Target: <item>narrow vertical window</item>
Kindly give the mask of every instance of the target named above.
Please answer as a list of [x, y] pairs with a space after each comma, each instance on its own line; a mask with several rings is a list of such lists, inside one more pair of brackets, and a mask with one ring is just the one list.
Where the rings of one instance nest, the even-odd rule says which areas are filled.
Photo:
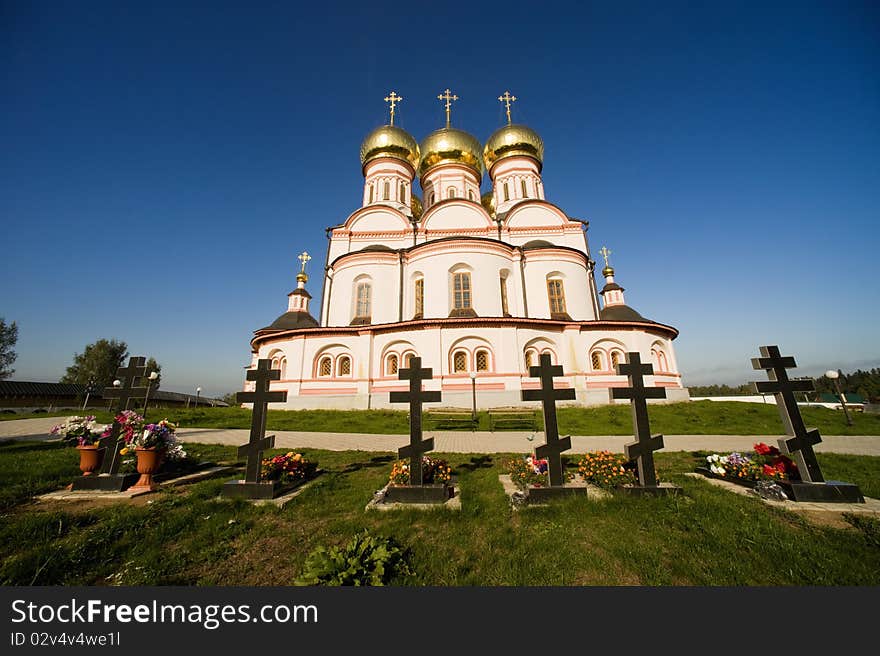
[[527, 185], [525, 179], [521, 179], [521, 185], [522, 195], [524, 198], [528, 198]]
[[351, 373], [351, 359], [347, 356], [343, 356], [339, 358], [337, 366], [338, 370], [338, 376], [349, 376]]
[[487, 351], [483, 350], [478, 350], [475, 357], [476, 363], [476, 371], [489, 371], [489, 355]]
[[369, 187], [369, 199], [368, 203], [372, 203], [374, 198], [374, 186], [371, 184]]
[[509, 199], [509, 188], [507, 183], [506, 181], [503, 185], [503, 191], [504, 201], [508, 201]]
[[503, 316], [510, 316], [509, 312], [508, 301], [507, 285], [507, 281], [506, 277], [502, 276], [500, 278], [500, 287], [501, 307]]
[[435, 195], [433, 191], [430, 195], [430, 200], [429, 205], [433, 205], [435, 201]]
[[551, 279], [547, 281], [551, 316], [554, 314], [562, 314], [566, 312], [563, 285], [562, 280], [558, 279]]
[[406, 187], [405, 183], [401, 182], [400, 184], [399, 197], [399, 202], [406, 205]]
[[470, 201], [475, 201], [475, 195], [473, 191], [474, 190], [469, 190], [468, 193], [468, 197]]
[[467, 355], [464, 351], [459, 351], [454, 354], [453, 361], [453, 365], [454, 373], [459, 373], [467, 371]]
[[386, 181], [383, 186], [383, 200], [389, 200], [390, 198], [390, 182]]
[[452, 187], [448, 189], [447, 196], [449, 198], [455, 198], [456, 196], [456, 192], [455, 188]]
[[399, 362], [397, 354], [392, 354], [387, 357], [386, 363], [386, 376], [393, 376], [397, 375], [399, 366]]
[[412, 353], [409, 353], [404, 356], [404, 361], [405, 367], [410, 368], [412, 365], [412, 359], [416, 356]]
[[414, 318], [422, 318], [424, 315], [424, 278], [419, 278], [415, 280], [414, 287]]
[[611, 354], [611, 366], [613, 370], [619, 363], [620, 361], [620, 353], [617, 351], [613, 351]]
[[282, 358], [280, 362], [280, 371], [281, 379], [284, 380], [287, 378], [287, 362], [286, 358]]
[[472, 307], [471, 302], [471, 280], [470, 273], [466, 272], [462, 272], [453, 274], [453, 303], [454, 309], [469, 309]]
[[601, 355], [598, 351], [594, 351], [591, 355], [591, 361], [592, 369], [596, 371], [601, 371], [603, 368], [602, 363], [602, 359]]
[[319, 371], [318, 373], [320, 377], [327, 377], [331, 376], [332, 370], [332, 362], [330, 357], [325, 357], [321, 359], [319, 366]]
[[371, 315], [371, 285], [365, 281], [357, 284], [356, 293], [356, 318], [369, 318]]
[[525, 356], [525, 365], [527, 372], [530, 367], [535, 366], [535, 351], [530, 349], [531, 350], [526, 351]]

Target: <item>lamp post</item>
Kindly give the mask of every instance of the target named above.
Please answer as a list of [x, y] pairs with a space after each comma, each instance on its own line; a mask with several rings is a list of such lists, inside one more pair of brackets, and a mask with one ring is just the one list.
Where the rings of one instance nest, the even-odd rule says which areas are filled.
[[825, 376], [832, 380], [837, 394], [841, 401], [842, 406], [848, 426], [852, 426], [853, 424], [852, 420], [846, 407], [845, 397], [841, 391], [839, 383], [839, 373], [835, 370], [827, 370]]
[[198, 406], [200, 393], [202, 390], [202, 388], [201, 387], [197, 387], [196, 390], [197, 394], [195, 404], [197, 409]]
[[476, 398], [476, 389], [475, 385], [476, 377], [477, 375], [475, 371], [470, 372], [470, 376], [472, 384], [472, 421], [476, 422], [477, 417]]
[[93, 378], [89, 378], [88, 382], [87, 382], [85, 398], [83, 406], [82, 411], [85, 412], [88, 402], [90, 395], [94, 388], [95, 382]]
[[[117, 388], [121, 387], [122, 382], [118, 379], [117, 379], [112, 382], [113, 388]], [[113, 398], [111, 398], [108, 407], [108, 411], [112, 412], [113, 402]]]
[[145, 395], [145, 399], [143, 411], [142, 415], [145, 420], [146, 418], [147, 408], [150, 391], [153, 383], [158, 377], [158, 373], [154, 371], [149, 374], [147, 384], [147, 389]]

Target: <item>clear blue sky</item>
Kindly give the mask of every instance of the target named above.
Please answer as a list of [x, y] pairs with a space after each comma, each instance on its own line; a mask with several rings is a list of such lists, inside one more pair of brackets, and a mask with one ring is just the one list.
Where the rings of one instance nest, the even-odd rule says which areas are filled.
[[310, 287], [317, 308], [326, 242], [323, 228], [342, 222], [357, 207], [363, 190], [358, 154], [361, 139], [387, 117], [382, 99], [392, 88], [405, 97], [397, 122], [420, 139], [444, 121], [437, 94], [448, 87], [460, 96], [452, 123], [483, 140], [504, 121], [498, 97], [506, 88], [518, 97], [513, 117], [534, 127], [546, 141], [544, 181], [548, 198], [572, 216], [589, 220], [592, 247], [608, 246], [628, 302], [645, 316], [680, 328], [676, 350], [686, 385], [763, 379], [748, 363], [761, 344], [776, 344], [797, 358], [800, 376], [880, 365], [877, 269], [880, 172], [880, 12], [876, 3], [668, 2], [476, 3], [458, 6], [268, 2], [6, 2], [0, 4], [0, 82], [2, 86], [0, 181], [2, 236], [0, 316], [20, 324], [16, 380], [56, 381], [86, 344], [102, 337], [125, 340], [132, 355], [154, 356], [163, 366], [163, 389], [217, 395], [241, 388], [252, 332], [284, 312], [302, 249], [314, 254]]

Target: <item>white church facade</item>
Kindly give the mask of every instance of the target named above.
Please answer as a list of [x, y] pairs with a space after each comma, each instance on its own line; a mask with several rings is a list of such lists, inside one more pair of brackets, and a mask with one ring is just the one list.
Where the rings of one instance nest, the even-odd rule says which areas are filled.
[[[270, 325], [254, 331], [251, 366], [266, 358], [282, 373], [271, 389], [288, 391], [287, 401], [271, 407], [356, 409], [389, 408], [389, 392], [407, 389], [397, 372], [416, 354], [435, 376], [424, 388], [442, 391], [441, 406], [470, 408], [474, 391], [480, 408], [520, 405], [521, 390], [539, 387], [527, 370], [546, 352], [566, 373], [555, 384], [575, 389], [577, 405], [612, 403], [610, 389], [628, 382], [613, 371], [627, 351], [637, 351], [655, 367], [645, 384], [666, 387], [669, 401], [687, 400], [672, 344], [678, 332], [674, 327], [644, 318], [626, 304], [605, 252], [604, 286], [597, 288], [586, 225], [546, 200], [542, 176], [544, 143], [533, 129], [510, 122], [510, 95], [505, 93], [508, 123], [490, 136], [483, 147], [474, 136], [450, 126], [450, 103], [457, 98], [445, 92], [447, 124], [418, 142], [394, 123], [394, 107], [402, 98], [391, 92], [391, 122], [374, 130], [365, 139], [360, 150], [364, 182], [362, 204], [344, 222], [327, 229], [329, 240], [320, 307], [313, 317], [303, 255], [296, 289], [289, 294], [288, 310]], [[480, 196], [484, 173], [489, 176], [493, 190]], [[418, 183], [424, 202], [415, 192]]]

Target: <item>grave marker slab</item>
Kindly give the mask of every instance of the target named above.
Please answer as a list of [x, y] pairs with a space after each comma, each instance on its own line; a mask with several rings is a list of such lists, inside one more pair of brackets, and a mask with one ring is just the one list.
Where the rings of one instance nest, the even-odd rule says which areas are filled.
[[626, 362], [615, 366], [616, 374], [628, 376], [629, 387], [619, 388], [612, 388], [612, 398], [617, 399], [630, 399], [635, 437], [637, 441], [625, 445], [625, 454], [630, 461], [636, 463], [639, 481], [638, 486], [624, 486], [625, 491], [634, 494], [647, 494], [658, 495], [675, 494], [681, 489], [676, 486], [658, 484], [656, 476], [653, 452], [662, 449], [664, 445], [662, 434], [651, 436], [647, 405], [647, 399], [656, 398], [666, 398], [666, 389], [657, 387], [645, 387], [644, 382], [644, 375], [653, 375], [653, 366], [649, 363], [641, 363], [639, 352], [627, 352]]
[[272, 402], [284, 402], [287, 398], [287, 391], [270, 391], [270, 383], [274, 380], [280, 380], [281, 373], [280, 369], [271, 369], [271, 361], [267, 359], [259, 359], [256, 369], [247, 370], [246, 379], [255, 382], [255, 389], [251, 392], [238, 392], [235, 399], [239, 403], [253, 403], [252, 420], [249, 442], [238, 449], [238, 456], [247, 458], [244, 480], [231, 480], [223, 486], [222, 494], [227, 497], [253, 499], [271, 499], [281, 492], [283, 486], [278, 482], [261, 480], [262, 453], [274, 446], [275, 435], [265, 436], [267, 412], [267, 405]]
[[780, 451], [791, 456], [797, 466], [802, 481], [778, 481], [790, 498], [799, 501], [818, 501], [848, 503], [864, 503], [864, 498], [859, 488], [853, 484], [835, 481], [825, 481], [813, 447], [822, 442], [818, 429], [806, 428], [793, 392], [805, 392], [814, 390], [813, 380], [791, 380], [786, 370], [797, 367], [793, 356], [782, 356], [778, 345], [760, 346], [761, 358], [751, 358], [753, 369], [766, 371], [770, 381], [751, 382], [757, 393], [774, 395], [785, 431], [789, 437], [778, 439]]

